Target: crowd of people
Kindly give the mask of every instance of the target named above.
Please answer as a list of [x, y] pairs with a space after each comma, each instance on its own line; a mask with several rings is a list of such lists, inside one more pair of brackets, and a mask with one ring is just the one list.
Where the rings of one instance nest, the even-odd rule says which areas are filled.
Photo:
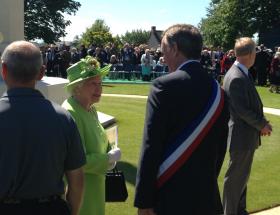
[[[144, 81], [149, 81], [160, 76], [168, 73], [168, 67], [164, 61], [162, 55], [160, 48], [154, 49], [150, 49], [145, 45], [136, 46], [126, 43], [124, 45], [120, 50], [112, 43], [104, 47], [102, 46], [99, 47], [93, 44], [88, 47], [81, 45], [79, 49], [63, 45], [59, 47], [52, 45], [43, 49], [43, 61], [46, 66], [46, 75], [66, 78], [66, 71], [69, 66], [77, 62], [88, 55], [95, 57], [100, 63], [102, 67], [112, 63], [111, 69], [108, 75], [108, 79], [125, 79], [130, 80], [141, 79]], [[271, 85], [270, 92], [280, 92], [280, 65], [279, 61], [280, 57], [280, 49], [275, 49], [275, 53], [262, 44], [256, 48], [256, 60], [250, 71], [256, 83], [260, 86], [266, 86]], [[200, 61], [204, 68], [216, 79], [221, 81], [226, 72], [230, 69], [236, 58], [233, 49], [224, 52], [222, 48], [212, 49], [204, 47], [201, 53], [201, 57]]]
[[157, 77], [163, 74], [167, 73], [168, 69], [162, 58], [160, 49], [154, 50], [149, 48], [145, 45], [136, 46], [125, 43], [123, 47], [119, 50], [113, 43], [104, 47], [102, 46], [99, 47], [93, 44], [88, 47], [81, 45], [79, 49], [63, 45], [61, 46], [56, 46], [52, 45], [46, 48], [42, 48], [43, 61], [47, 68], [46, 73], [47, 76], [61, 77], [66, 78], [66, 69], [88, 55], [96, 58], [100, 63], [101, 67], [111, 64], [111, 73], [108, 74], [109, 78], [114, 79], [124, 79], [131, 80], [132, 78], [137, 79], [141, 78], [146, 81], [150, 81], [152, 77], [152, 72], [156, 72], [153, 77]]
[[[265, 47], [262, 43], [261, 45], [256, 47], [256, 58], [253, 66], [249, 70], [256, 84], [260, 86], [266, 86], [270, 85], [270, 92], [275, 92], [280, 93], [280, 65], [279, 61], [280, 57], [280, 47], [276, 47], [274, 51]], [[213, 74], [213, 77], [220, 81], [222, 78], [232, 66], [236, 59], [236, 57], [233, 49], [229, 50], [225, 52], [220, 48], [214, 50], [208, 49], [204, 49], [202, 52], [201, 62], [203, 67], [207, 69], [209, 73]]]
[[[177, 24], [169, 27], [163, 34], [160, 50], [156, 51], [157, 55], [148, 49], [138, 59], [142, 68], [142, 75], [148, 80], [149, 66], [156, 56], [161, 64], [166, 64], [169, 70], [168, 74], [153, 81], [147, 101], [142, 146], [136, 178], [134, 207], [138, 208], [138, 215], [169, 215], [174, 214], [197, 215], [248, 215], [246, 204], [247, 184], [249, 179], [255, 151], [260, 145], [261, 136], [269, 136], [272, 132], [272, 126], [264, 115], [262, 102], [255, 87], [253, 76], [249, 70], [254, 65], [259, 65], [255, 61], [260, 56], [264, 56], [265, 49], [256, 50], [256, 44], [251, 38], [245, 37], [237, 39], [233, 50], [222, 56], [222, 51], [215, 52], [221, 61], [213, 61], [207, 49], [202, 51], [203, 43], [202, 35], [196, 27], [186, 24]], [[76, 62], [72, 62], [72, 56], [67, 47], [58, 52], [53, 46], [43, 56], [37, 46], [25, 41], [16, 41], [7, 46], [1, 57], [2, 70], [1, 74], [8, 90], [0, 99], [0, 147], [1, 157], [0, 168], [4, 174], [0, 174], [0, 210], [2, 214], [16, 215], [20, 214], [61, 215], [105, 215], [105, 173], [112, 169], [121, 158], [121, 150], [117, 147], [111, 148], [104, 130], [98, 119], [95, 104], [100, 100], [102, 93], [102, 80], [108, 73], [112, 66], [101, 59], [102, 48], [98, 47], [87, 49], [83, 46], [77, 51]], [[45, 98], [40, 91], [35, 89], [36, 82], [44, 77], [45, 69], [43, 65], [44, 58], [54, 59], [59, 54], [64, 67], [61, 75], [69, 80], [66, 89], [70, 95], [61, 106]], [[117, 62], [121, 56], [123, 68], [130, 70], [133, 65], [130, 60], [136, 50], [126, 43], [119, 55], [114, 55]], [[222, 198], [218, 186], [218, 179], [228, 145], [230, 158], [224, 181], [224, 192]], [[208, 73], [208, 66], [213, 66], [213, 62], [226, 70], [222, 86]], [[257, 72], [257, 77], [263, 81], [264, 74]], [[279, 61], [279, 51], [273, 61]]]

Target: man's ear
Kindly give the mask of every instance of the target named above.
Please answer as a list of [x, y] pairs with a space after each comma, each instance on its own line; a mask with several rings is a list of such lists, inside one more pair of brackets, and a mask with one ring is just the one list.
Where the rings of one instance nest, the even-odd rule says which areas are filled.
[[179, 52], [178, 48], [177, 43], [174, 43], [172, 46], [173, 52], [176, 57], [179, 53]]
[[1, 74], [4, 81], [7, 79], [8, 72], [7, 69], [7, 65], [6, 64], [2, 62], [2, 67]]
[[37, 76], [36, 80], [41, 80], [43, 77], [45, 73], [45, 67], [43, 64], [38, 75]]

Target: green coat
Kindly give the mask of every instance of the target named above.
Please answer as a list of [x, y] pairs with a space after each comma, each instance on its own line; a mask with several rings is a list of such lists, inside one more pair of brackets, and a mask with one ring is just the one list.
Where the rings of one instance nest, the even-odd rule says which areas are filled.
[[108, 164], [108, 157], [107, 153], [108, 145], [108, 140], [104, 129], [98, 120], [97, 113], [93, 105], [89, 112], [82, 108], [71, 96], [61, 105], [70, 112], [76, 123], [79, 131], [84, 148], [86, 156], [86, 165], [84, 166], [85, 178], [85, 186], [83, 203], [81, 208], [80, 215], [105, 215], [105, 173], [107, 172]]

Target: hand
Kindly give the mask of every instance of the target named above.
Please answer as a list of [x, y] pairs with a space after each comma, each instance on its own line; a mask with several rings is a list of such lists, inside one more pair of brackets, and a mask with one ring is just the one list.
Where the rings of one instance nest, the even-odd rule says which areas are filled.
[[114, 163], [109, 163], [108, 166], [107, 170], [111, 170], [115, 168], [116, 164], [116, 162], [112, 162]]
[[152, 208], [147, 208], [149, 209], [138, 209], [138, 215], [156, 215], [156, 214], [153, 210]]
[[269, 122], [261, 129], [261, 136], [268, 136], [266, 135], [270, 136], [272, 131], [272, 127]]
[[109, 159], [109, 163], [113, 163], [120, 160], [121, 158], [121, 152], [119, 148], [115, 148], [111, 150], [108, 152]]

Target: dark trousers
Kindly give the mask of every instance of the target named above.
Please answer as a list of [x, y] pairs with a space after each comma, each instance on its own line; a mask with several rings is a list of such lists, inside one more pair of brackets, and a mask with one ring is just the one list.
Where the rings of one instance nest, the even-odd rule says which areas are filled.
[[225, 175], [224, 184], [223, 202], [224, 210], [224, 215], [242, 215], [246, 214], [246, 203], [247, 183], [249, 179], [252, 164], [255, 150], [245, 150], [243, 151], [230, 151], [230, 157], [229, 166], [227, 171]]
[[267, 72], [266, 68], [262, 68], [257, 70], [258, 81], [258, 85], [263, 86], [267, 84]]
[[46, 65], [47, 69], [46, 67], [47, 71], [46, 74], [47, 76], [51, 76], [51, 75], [53, 68], [53, 62], [52, 61], [48, 61], [47, 63], [47, 67]]
[[68, 205], [64, 200], [60, 199], [56, 199], [56, 200], [45, 202], [33, 202], [35, 201], [30, 202], [26, 201], [27, 202], [13, 203], [0, 203], [0, 214], [7, 215], [59, 215], [71, 215], [70, 210]]

